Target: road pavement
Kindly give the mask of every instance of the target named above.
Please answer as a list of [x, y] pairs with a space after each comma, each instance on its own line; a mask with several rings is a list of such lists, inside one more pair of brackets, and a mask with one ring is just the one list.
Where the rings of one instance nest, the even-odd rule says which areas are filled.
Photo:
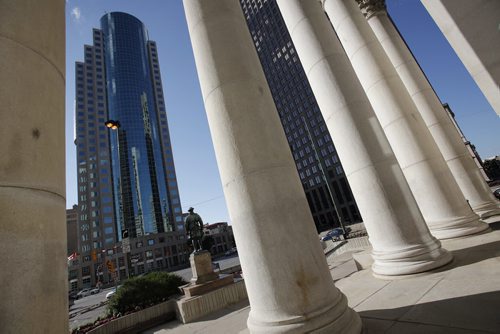
[[[83, 325], [94, 322], [98, 317], [102, 317], [106, 315], [106, 294], [113, 289], [112, 288], [108, 288], [102, 290], [97, 294], [84, 297], [75, 301], [74, 305], [71, 306], [69, 310], [69, 322], [71, 330]], [[234, 254], [234, 256], [219, 258], [212, 261], [214, 263], [218, 263], [221, 271], [232, 267], [238, 266], [240, 263], [238, 256]], [[189, 281], [192, 277], [192, 272], [190, 267], [188, 268], [173, 272], [184, 278], [184, 280]]]
[[106, 305], [102, 303], [106, 301], [105, 295], [113, 288], [108, 288], [100, 291], [99, 293], [92, 295], [76, 300], [74, 304], [69, 309], [69, 318], [70, 329], [73, 329], [83, 325], [94, 321], [100, 316], [105, 315]]

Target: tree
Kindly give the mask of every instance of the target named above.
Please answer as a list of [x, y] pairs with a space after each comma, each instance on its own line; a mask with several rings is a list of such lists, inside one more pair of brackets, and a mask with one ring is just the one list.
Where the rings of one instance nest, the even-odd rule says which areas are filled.
[[204, 250], [211, 251], [212, 246], [215, 244], [215, 241], [213, 237], [209, 235], [204, 235], [202, 241], [202, 247]]

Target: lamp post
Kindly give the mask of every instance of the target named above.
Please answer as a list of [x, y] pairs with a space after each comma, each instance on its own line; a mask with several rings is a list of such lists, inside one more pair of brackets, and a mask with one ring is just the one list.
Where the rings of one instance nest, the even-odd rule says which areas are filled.
[[[117, 138], [116, 142], [117, 142], [118, 164], [118, 168], [121, 172], [122, 163], [121, 162], [122, 159], [120, 149], [120, 129], [121, 125], [119, 121], [110, 119], [106, 121], [105, 120], [104, 124], [109, 130], [117, 131]], [[126, 260], [127, 279], [130, 277], [130, 267], [131, 269], [130, 262], [130, 244], [128, 236], [128, 230], [126, 229], [122, 231], [122, 252], [125, 254]], [[119, 196], [122, 197], [121, 188], [120, 190]], [[119, 214], [123, 217], [123, 211]], [[121, 199], [120, 201], [122, 204], [123, 202]], [[117, 258], [117, 265], [119, 262]], [[121, 187], [121, 181], [120, 183], [120, 189]], [[118, 269], [119, 271], [119, 264]]]
[[330, 186], [328, 178], [326, 174], [326, 167], [323, 166], [323, 160], [321, 160], [319, 153], [310, 131], [309, 125], [305, 117], [301, 111], [300, 115], [306, 132], [316, 159], [322, 178], [325, 183], [327, 191], [328, 196], [329, 196], [335, 212], [341, 229], [345, 239], [347, 239], [347, 232], [345, 226], [344, 219], [340, 212], [336, 202], [335, 196]]

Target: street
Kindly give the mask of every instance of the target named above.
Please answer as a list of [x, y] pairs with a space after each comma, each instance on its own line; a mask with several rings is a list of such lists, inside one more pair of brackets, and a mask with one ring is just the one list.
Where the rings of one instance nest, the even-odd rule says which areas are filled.
[[113, 288], [108, 288], [100, 291], [99, 293], [82, 298], [74, 301], [74, 305], [69, 308], [69, 321], [71, 330], [80, 326], [96, 320], [100, 316], [106, 315], [105, 314], [106, 305], [100, 305], [106, 300], [105, 296]]
[[[78, 327], [95, 321], [100, 316], [105, 316], [106, 312], [106, 304], [103, 303], [106, 301], [105, 295], [113, 288], [102, 289], [98, 294], [92, 295], [76, 300], [69, 310], [69, 317], [70, 331]], [[238, 256], [224, 257], [213, 261], [213, 263], [218, 263], [221, 271], [232, 267], [238, 266], [240, 263]], [[178, 271], [172, 272], [184, 278], [184, 280], [189, 281], [192, 277], [192, 272], [190, 267]]]

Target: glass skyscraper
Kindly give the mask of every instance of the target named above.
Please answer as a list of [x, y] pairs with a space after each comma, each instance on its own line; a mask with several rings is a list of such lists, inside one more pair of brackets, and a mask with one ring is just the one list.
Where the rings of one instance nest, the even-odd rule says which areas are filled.
[[337, 211], [345, 223], [361, 222], [361, 217], [351, 191], [324, 120], [316, 101], [285, 24], [275, 0], [240, 0], [241, 6], [268, 83], [304, 189], [317, 230], [321, 231], [339, 225]]
[[[93, 46], [85, 45], [85, 62], [76, 62], [76, 136], [78, 173], [79, 249], [82, 255], [81, 274], [84, 286], [94, 285], [98, 281], [104, 281], [105, 261], [112, 260], [121, 277], [146, 272], [150, 270], [174, 267], [186, 262], [184, 226], [169, 134], [156, 43], [149, 40], [147, 31], [143, 23], [131, 15], [119, 12], [105, 14], [101, 19], [101, 29], [93, 29]], [[131, 248], [132, 264], [126, 265], [119, 243], [125, 230], [132, 241]]]
[[156, 45], [148, 39], [147, 31], [142, 22], [130, 15], [123, 13], [110, 13], [101, 18], [101, 23], [104, 45], [104, 54], [108, 111], [108, 118], [119, 123], [115, 136], [111, 136], [112, 164], [115, 199], [116, 214], [121, 229], [127, 229], [131, 237], [183, 228], [170, 141], [168, 130]]

